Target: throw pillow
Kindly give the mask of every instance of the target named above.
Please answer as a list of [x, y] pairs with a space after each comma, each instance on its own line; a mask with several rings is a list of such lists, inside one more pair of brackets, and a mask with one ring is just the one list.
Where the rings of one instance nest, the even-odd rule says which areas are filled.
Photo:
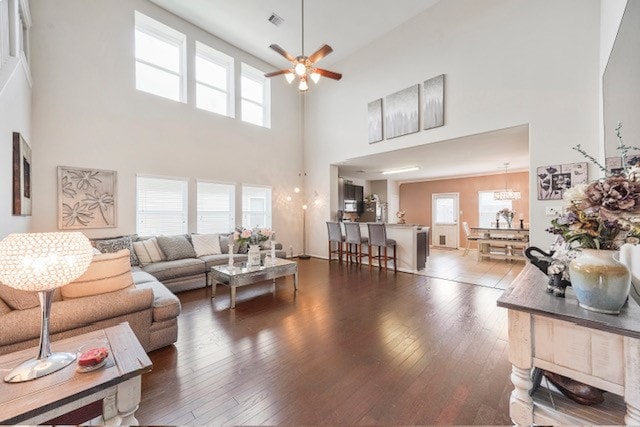
[[218, 255], [222, 253], [221, 249], [220, 244], [219, 234], [193, 234], [191, 237], [192, 243], [197, 257], [208, 255]]
[[[221, 253], [224, 254], [228, 254], [228, 250], [229, 240], [230, 234], [223, 234], [225, 235], [220, 235], [220, 241]], [[241, 245], [234, 244], [233, 250], [235, 254], [239, 253], [239, 246]]]
[[148, 264], [167, 260], [164, 254], [161, 250], [158, 244], [156, 237], [153, 237], [148, 239], [135, 242], [133, 242], [133, 246], [137, 256], [141, 265], [144, 266]]
[[137, 266], [140, 264], [133, 247], [132, 237], [127, 235], [115, 238], [101, 239], [93, 239], [92, 242], [93, 246], [97, 248], [101, 253], [114, 253], [119, 251], [123, 249], [128, 249], [130, 253], [130, 266]]
[[167, 261], [170, 261], [188, 258], [195, 258], [196, 254], [193, 246], [192, 246], [184, 235], [180, 235], [176, 236], [162, 236], [156, 237], [161, 250], [165, 254]]
[[0, 297], [12, 310], [24, 310], [40, 306], [37, 292], [26, 291], [15, 289], [6, 285], [0, 284]]
[[63, 299], [70, 299], [83, 297], [117, 291], [133, 285], [133, 278], [131, 273], [130, 256], [128, 249], [124, 249], [114, 253], [107, 253], [95, 256], [94, 257], [86, 272], [76, 280], [64, 286], [60, 289]]

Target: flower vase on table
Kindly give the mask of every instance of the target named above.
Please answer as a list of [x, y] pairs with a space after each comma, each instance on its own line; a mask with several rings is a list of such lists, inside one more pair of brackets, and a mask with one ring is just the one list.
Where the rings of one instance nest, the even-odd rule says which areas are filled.
[[249, 244], [249, 248], [248, 252], [247, 265], [248, 267], [259, 266], [261, 265], [260, 245]]
[[580, 255], [569, 264], [571, 283], [581, 307], [593, 311], [611, 314], [618, 314], [625, 303], [629, 294], [631, 283], [631, 278], [628, 268], [616, 259], [619, 255], [618, 251], [610, 250], [582, 249]]

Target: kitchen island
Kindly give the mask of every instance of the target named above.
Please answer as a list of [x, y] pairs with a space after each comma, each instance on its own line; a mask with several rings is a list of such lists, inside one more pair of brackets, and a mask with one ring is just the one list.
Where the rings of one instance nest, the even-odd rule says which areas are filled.
[[[393, 239], [397, 242], [396, 251], [396, 256], [398, 263], [397, 270], [410, 273], [416, 273], [425, 268], [426, 260], [428, 253], [429, 227], [412, 224], [386, 224], [387, 239]], [[360, 223], [361, 227], [361, 233], [363, 237], [368, 237], [368, 232], [367, 223]], [[391, 255], [393, 249], [389, 249], [389, 255]], [[368, 262], [368, 258], [365, 258], [366, 262]]]

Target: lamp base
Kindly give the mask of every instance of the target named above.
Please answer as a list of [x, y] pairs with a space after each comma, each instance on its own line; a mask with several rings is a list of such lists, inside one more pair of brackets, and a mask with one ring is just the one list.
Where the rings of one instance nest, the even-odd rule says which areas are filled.
[[38, 359], [31, 359], [24, 362], [15, 368], [3, 378], [5, 382], [14, 383], [33, 380], [55, 372], [67, 366], [76, 360], [76, 354], [61, 352], [55, 352], [44, 358]]
[[305, 254], [302, 254], [298, 255], [299, 260], [300, 259], [304, 259], [304, 260], [312, 258], [310, 257], [312, 256]]

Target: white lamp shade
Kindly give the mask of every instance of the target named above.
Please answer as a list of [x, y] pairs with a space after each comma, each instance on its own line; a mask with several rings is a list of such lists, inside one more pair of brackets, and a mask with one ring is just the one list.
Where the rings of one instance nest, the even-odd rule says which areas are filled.
[[87, 237], [79, 232], [56, 232], [52, 233], [29, 233], [11, 234], [0, 242], [0, 282], [13, 288], [28, 291], [44, 291], [54, 289], [65, 285], [79, 277], [85, 272], [92, 260], [92, 247]]

